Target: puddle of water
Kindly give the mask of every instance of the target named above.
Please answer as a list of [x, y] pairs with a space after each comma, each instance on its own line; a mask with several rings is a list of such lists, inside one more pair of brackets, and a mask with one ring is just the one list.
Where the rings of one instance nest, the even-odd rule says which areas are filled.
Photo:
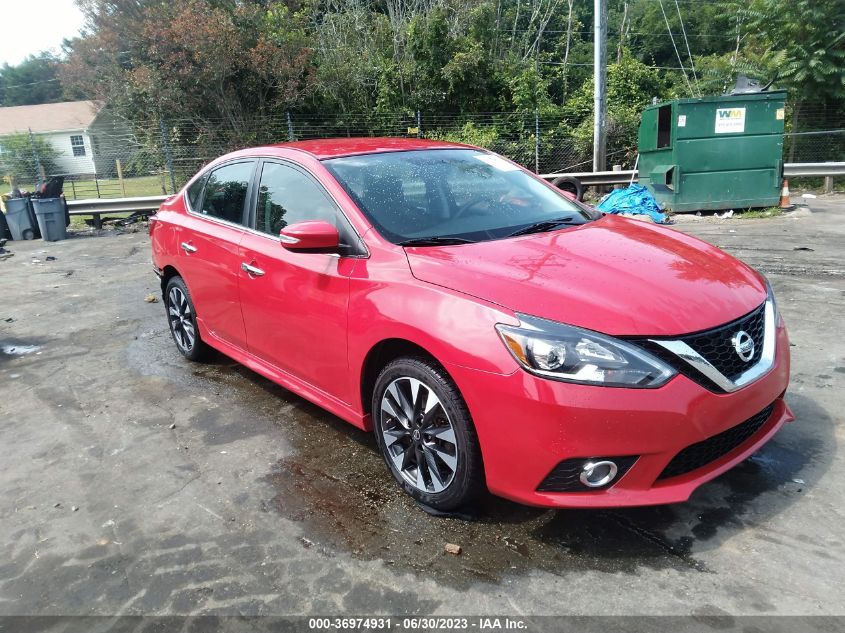
[[[301, 525], [301, 547], [328, 557], [344, 552], [362, 560], [379, 560], [401, 572], [418, 573], [459, 589], [480, 581], [499, 582], [505, 577], [537, 570], [559, 575], [588, 570], [634, 574], [645, 568], [701, 573], [710, 571], [699, 556], [745, 528], [747, 515], [753, 516], [752, 525], [759, 525], [797, 498], [799, 486], [790, 482], [810, 463], [818, 462], [825, 443], [818, 438], [785, 429], [756, 456], [697, 491], [687, 504], [616, 510], [546, 510], [522, 506], [489, 496], [482, 500], [472, 520], [432, 517], [421, 510], [393, 481], [371, 436], [223, 357], [208, 365], [194, 366], [190, 372], [172, 351], [165, 331], [131, 346], [130, 365], [151, 368], [162, 378], [190, 388], [202, 387], [210, 398], [229, 398], [252, 418], [273, 422], [293, 451], [275, 465], [265, 478], [274, 492], [260, 504], [263, 511], [274, 512]], [[233, 424], [223, 413], [210, 408], [198, 413], [208, 446], [223, 444], [250, 433], [267, 432], [266, 424]], [[831, 420], [807, 402], [804, 409], [823, 426]], [[447, 542], [462, 546], [458, 557], [445, 552]]]
[[[364, 560], [379, 559], [400, 570], [424, 574], [460, 588], [479, 580], [499, 582], [504, 575], [522, 573], [537, 569], [560, 575], [583, 569], [633, 573], [642, 566], [707, 571], [705, 565], [691, 556], [692, 535], [669, 539], [664, 533], [679, 522], [674, 509], [666, 507], [600, 511], [567, 510], [559, 511], [530, 508], [489, 496], [481, 501], [473, 520], [432, 517], [422, 511], [392, 480], [371, 436], [350, 427], [306, 403], [279, 421], [297, 452], [279, 462], [267, 479], [278, 492], [265, 507], [302, 524], [303, 536], [311, 547], [329, 552], [342, 550]], [[445, 552], [446, 543], [461, 545], [462, 553], [456, 557]]]
[[37, 352], [41, 349], [41, 346], [35, 345], [4, 345], [1, 349], [3, 354], [11, 356], [22, 356]]
[[[794, 434], [789, 427], [752, 458], [699, 489], [687, 504], [611, 510], [546, 510], [522, 506], [489, 496], [482, 500], [472, 521], [455, 518], [434, 518], [423, 512], [392, 480], [371, 436], [352, 427], [302, 400], [300, 405], [276, 416], [280, 427], [296, 452], [280, 461], [267, 477], [277, 493], [264, 507], [302, 524], [305, 546], [326, 552], [345, 551], [362, 560], [381, 560], [398, 570], [420, 573], [460, 589], [480, 580], [498, 583], [505, 576], [538, 570], [560, 575], [587, 569], [635, 574], [643, 568], [672, 569], [684, 572], [711, 572], [699, 555], [747, 527], [746, 516], [752, 516], [754, 526], [799, 498], [800, 487], [792, 479], [810, 463], [820, 461], [824, 445], [817, 438]], [[458, 557], [444, 552], [446, 543], [460, 544], [462, 552]], [[267, 383], [266, 390], [270, 396], [276, 388]], [[288, 392], [278, 389], [280, 399]]]

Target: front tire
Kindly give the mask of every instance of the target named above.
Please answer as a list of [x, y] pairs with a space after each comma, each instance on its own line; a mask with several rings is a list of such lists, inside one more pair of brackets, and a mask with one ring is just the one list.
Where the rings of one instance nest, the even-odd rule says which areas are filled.
[[484, 488], [483, 466], [478, 441], [469, 412], [457, 388], [441, 366], [425, 358], [407, 357], [394, 360], [383, 369], [376, 382], [372, 403], [372, 414], [376, 439], [387, 466], [403, 490], [419, 502], [440, 511], [452, 511], [468, 505], [480, 495]]
[[181, 277], [175, 275], [166, 283], [164, 297], [170, 331], [177, 348], [184, 357], [192, 361], [200, 361], [207, 353], [208, 347], [201, 339], [196, 320], [196, 312], [189, 292], [185, 283]]

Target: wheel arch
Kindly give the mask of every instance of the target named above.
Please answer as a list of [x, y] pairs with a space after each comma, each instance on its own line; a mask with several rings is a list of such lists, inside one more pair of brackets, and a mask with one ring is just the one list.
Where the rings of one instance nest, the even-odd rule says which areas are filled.
[[160, 280], [162, 297], [162, 301], [166, 304], [167, 300], [166, 293], [167, 285], [172, 278], [176, 277], [180, 277], [187, 288], [193, 302], [193, 308], [197, 316], [198, 327], [203, 328], [199, 318], [200, 310], [193, 299], [193, 294], [187, 280], [173, 264], [166, 264], [161, 271]]
[[432, 361], [442, 368], [444, 372], [448, 373], [443, 364], [428, 349], [408, 339], [395, 337], [384, 339], [372, 346], [366, 355], [361, 369], [360, 392], [362, 411], [370, 419], [372, 394], [379, 374], [384, 367], [397, 358], [409, 356], [422, 357]]
[[[160, 281], [162, 296], [164, 299], [164, 294], [168, 283], [172, 278], [177, 276], [181, 276], [177, 269], [173, 266], [168, 264], [169, 265], [165, 265], [161, 272]], [[184, 276], [183, 279], [184, 282]]]

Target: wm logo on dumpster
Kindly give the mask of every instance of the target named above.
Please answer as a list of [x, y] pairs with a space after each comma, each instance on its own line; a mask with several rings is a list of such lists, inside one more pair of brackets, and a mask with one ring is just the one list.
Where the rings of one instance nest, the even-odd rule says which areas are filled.
[[716, 112], [715, 129], [715, 134], [726, 133], [741, 133], [745, 131], [745, 126], [746, 108], [717, 108]]

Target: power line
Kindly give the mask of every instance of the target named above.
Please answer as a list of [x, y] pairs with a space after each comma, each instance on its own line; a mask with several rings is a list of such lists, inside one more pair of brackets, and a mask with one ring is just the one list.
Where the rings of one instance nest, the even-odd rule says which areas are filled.
[[[717, 34], [696, 34], [690, 33], [687, 37], [694, 38], [713, 38], [734, 39], [734, 35], [721, 33]], [[665, 34], [661, 32], [644, 32], [628, 32], [627, 35], [644, 36], [663, 37]], [[612, 33], [615, 35], [621, 35], [621, 33]]]
[[679, 0], [680, 3], [687, 4], [709, 5], [714, 6], [729, 6], [734, 7], [740, 4], [748, 4], [745, 2], [741, 2], [738, 0]]
[[[591, 62], [569, 62], [565, 63], [563, 62], [540, 61], [541, 64], [562, 66], [566, 65], [571, 66], [582, 66], [591, 67], [595, 64]], [[674, 67], [651, 65], [643, 65], [647, 68], [661, 70], [676, 70], [685, 71], [685, 67]]]
[[[688, 38], [713, 38], [734, 39], [735, 35], [722, 33], [701, 33], [697, 34], [689, 33]], [[627, 35], [661, 37], [665, 37], [665, 33], [661, 31], [660, 32], [640, 31], [631, 31], [624, 33]], [[565, 34], [569, 31], [565, 29], [544, 29], [543, 34]], [[523, 33], [535, 33], [538, 29], [515, 29], [516, 32]], [[592, 31], [572, 31], [572, 35], [591, 35]], [[621, 31], [610, 31], [609, 29], [608, 34], [615, 36], [622, 35]], [[498, 32], [503, 33], [509, 33], [514, 32], [514, 29], [499, 29]]]
[[688, 54], [691, 68], [696, 85], [699, 91], [699, 96], [701, 96], [700, 84], [699, 84], [689, 43], [685, 29], [684, 23], [681, 14], [678, 2], [678, 0], [675, 0], [676, 8], [678, 15]]
[[27, 83], [8, 86], [4, 86], [1, 82], [0, 84], [0, 88], [7, 89], [23, 87], [46, 83], [54, 82], [59, 81], [58, 77], [53, 79], [43, 80]]
[[685, 81], [690, 91], [690, 94], [694, 96], [694, 92], [691, 85], [682, 61], [674, 39], [664, 7], [662, 0], [658, 0], [670, 37], [674, 49], [678, 60], [684, 75]]

